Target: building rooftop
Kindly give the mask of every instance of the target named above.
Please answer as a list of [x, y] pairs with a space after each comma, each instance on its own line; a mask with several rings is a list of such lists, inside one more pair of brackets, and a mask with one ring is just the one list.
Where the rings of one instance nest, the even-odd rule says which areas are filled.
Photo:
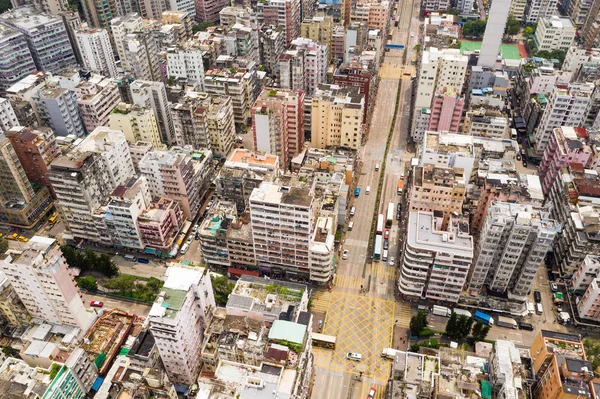
[[191, 287], [194, 284], [199, 285], [207, 269], [198, 267], [192, 268], [173, 266], [169, 266], [165, 274], [166, 280], [159, 295], [155, 301], [149, 313], [149, 317], [158, 317], [170, 319], [175, 319], [179, 310], [180, 310]]
[[436, 222], [432, 213], [428, 212], [410, 212], [408, 231], [408, 243], [411, 247], [436, 252], [449, 252], [454, 255], [469, 258], [473, 258], [473, 241], [471, 236], [467, 234], [450, 231], [442, 231], [436, 228]]
[[272, 325], [271, 329], [270, 329], [268, 338], [271, 340], [283, 341], [287, 341], [296, 344], [303, 345], [307, 334], [307, 326], [302, 324], [297, 323], [284, 320], [275, 320]]
[[62, 25], [64, 31], [64, 26], [61, 19], [53, 17], [48, 14], [38, 12], [29, 7], [22, 7], [18, 8], [15, 8], [0, 14], [0, 19], [5, 22], [22, 30], [35, 34], [39, 31], [42, 33], [44, 27], [51, 24], [58, 24]]
[[225, 162], [224, 167], [230, 168], [251, 169], [267, 170], [272, 171], [279, 169], [279, 160], [278, 156], [269, 154], [258, 154], [246, 149], [235, 148], [230, 154]]
[[250, 197], [250, 202], [261, 202], [275, 204], [291, 205], [305, 207], [310, 207], [313, 198], [308, 187], [291, 187], [268, 182], [262, 182], [258, 188], [254, 189]]
[[38, 367], [31, 367], [24, 360], [12, 358], [7, 358], [0, 368], [0, 390], [3, 399], [34, 399], [43, 396], [51, 382], [49, 375], [49, 371]]

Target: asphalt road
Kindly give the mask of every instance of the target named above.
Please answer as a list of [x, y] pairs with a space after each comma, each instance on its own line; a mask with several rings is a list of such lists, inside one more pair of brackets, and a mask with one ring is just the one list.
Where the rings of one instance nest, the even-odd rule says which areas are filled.
[[[356, 187], [362, 188], [360, 196], [353, 199], [350, 205], [356, 207], [353, 230], [346, 233], [341, 250], [349, 250], [348, 259], [338, 262], [332, 292], [318, 292], [316, 307], [320, 313], [326, 314], [322, 333], [337, 336], [337, 347], [334, 351], [317, 348], [313, 351], [317, 366], [316, 380], [312, 398], [322, 399], [366, 397], [370, 388], [374, 386], [377, 390], [376, 398], [382, 398], [389, 374], [389, 361], [380, 358], [381, 349], [391, 346], [394, 332], [394, 320], [397, 315], [397, 304], [394, 298], [395, 268], [386, 262], [372, 262], [368, 251], [371, 228], [374, 217], [377, 192], [381, 173], [383, 172], [383, 185], [378, 213], [385, 213], [389, 202], [398, 203], [397, 183], [406, 161], [412, 156], [407, 150], [407, 145], [411, 83], [410, 75], [414, 75], [414, 69], [410, 62], [419, 34], [419, 3], [413, 0], [402, 0], [398, 5], [400, 19], [398, 28], [391, 27], [392, 42], [405, 45], [408, 50], [405, 58], [402, 50], [391, 50], [384, 55], [384, 62], [380, 70], [380, 81], [367, 140], [358, 153], [361, 164], [358, 174]], [[385, 169], [375, 170], [376, 164], [383, 165], [386, 144], [393, 119], [399, 84], [400, 88], [399, 108]], [[392, 256], [397, 252], [399, 232], [398, 223], [394, 220], [390, 233], [389, 251]], [[346, 359], [346, 352], [360, 352], [364, 358], [360, 363]], [[366, 194], [366, 187], [370, 185], [370, 195]]]

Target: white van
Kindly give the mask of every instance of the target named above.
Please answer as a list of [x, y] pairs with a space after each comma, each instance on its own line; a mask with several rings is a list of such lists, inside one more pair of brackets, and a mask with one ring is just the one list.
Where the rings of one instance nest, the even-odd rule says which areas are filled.
[[354, 222], [352, 220], [348, 225], [348, 229], [350, 232], [353, 228], [353, 226]]
[[362, 359], [362, 355], [359, 353], [355, 353], [349, 352], [351, 353], [347, 353], [347, 359], [357, 361], [361, 361]]
[[132, 255], [126, 255], [123, 257], [127, 260], [132, 262], [136, 262], [137, 261], [137, 257], [136, 257]]
[[384, 250], [383, 252], [382, 259], [383, 261], [387, 261], [388, 257], [388, 250]]
[[189, 244], [187, 243], [185, 243], [182, 247], [180, 251], [181, 256], [182, 255], [186, 253], [189, 247]]
[[378, 162], [375, 166], [375, 170], [378, 171], [380, 167], [380, 165]]
[[355, 214], [355, 209], [356, 211], [355, 207], [352, 207], [350, 211], [350, 216], [354, 216]]
[[367, 186], [366, 189], [365, 193], [368, 195], [370, 192], [370, 188], [371, 190], [370, 186]]

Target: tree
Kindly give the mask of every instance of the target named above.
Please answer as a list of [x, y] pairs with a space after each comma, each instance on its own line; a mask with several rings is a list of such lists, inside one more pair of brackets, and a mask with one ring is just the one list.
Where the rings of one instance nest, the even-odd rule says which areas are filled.
[[423, 311], [419, 311], [416, 315], [411, 318], [410, 325], [411, 336], [418, 336], [428, 325], [427, 312]]
[[534, 34], [533, 28], [530, 26], [529, 26], [525, 28], [523, 32], [526, 36], [530, 36]]
[[453, 311], [446, 325], [445, 333], [449, 338], [454, 339], [457, 335], [457, 323], [458, 315], [454, 312]]
[[487, 22], [486, 20], [477, 20], [471, 21], [466, 22], [463, 26], [463, 36], [472, 36], [481, 37], [485, 31], [486, 26]]
[[2, 353], [7, 357], [9, 357], [20, 358], [19, 353], [19, 351], [11, 346], [5, 346], [3, 347], [2, 348]]
[[224, 306], [227, 304], [228, 298], [236, 284], [231, 281], [225, 276], [211, 276], [211, 279], [215, 300], [218, 306]]
[[97, 291], [97, 281], [95, 277], [91, 276], [86, 276], [78, 279], [77, 282], [78, 287], [87, 291], [93, 292]]
[[120, 274], [122, 275], [117, 276], [105, 281], [103, 284], [104, 287], [110, 290], [116, 291], [120, 293], [129, 293], [133, 291], [136, 278], [135, 276], [124, 274]]
[[422, 45], [418, 44], [414, 46], [414, 50], [418, 53], [419, 53], [421, 49], [421, 46]]
[[520, 30], [520, 22], [511, 14], [509, 14], [509, 15], [506, 26], [506, 34], [510, 36], [518, 34]]
[[4, 239], [5, 238], [0, 238], [0, 253], [4, 253], [9, 249], [9, 245], [8, 240]]
[[465, 339], [469, 336], [474, 320], [472, 317], [468, 317], [464, 315], [461, 315], [459, 319], [459, 323], [460, 339]]
[[195, 33], [202, 31], [206, 31], [207, 28], [215, 25], [214, 24], [214, 23], [210, 21], [203, 21], [193, 26], [192, 27], [192, 31]]
[[486, 337], [489, 332], [490, 328], [488, 325], [485, 325], [481, 322], [479, 321], [473, 326], [472, 331], [472, 335], [474, 340], [477, 341], [481, 341], [485, 340]]

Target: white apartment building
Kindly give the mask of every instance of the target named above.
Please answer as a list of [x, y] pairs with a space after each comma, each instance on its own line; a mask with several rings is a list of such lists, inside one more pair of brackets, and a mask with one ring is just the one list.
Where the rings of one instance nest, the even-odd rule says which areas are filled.
[[169, 0], [165, 3], [167, 4], [167, 9], [171, 11], [175, 11], [186, 12], [189, 14], [190, 18], [195, 19], [196, 15], [195, 0]]
[[576, 28], [569, 18], [556, 16], [552, 16], [548, 18], [539, 18], [534, 37], [534, 43], [537, 50], [553, 51], [554, 50], [563, 50], [566, 52], [573, 44], [576, 34]]
[[3, 55], [0, 65], [0, 86], [3, 90], [8, 88], [36, 70], [34, 62], [24, 34], [15, 29], [6, 26], [0, 25], [0, 51]]
[[600, 49], [591, 49], [591, 50], [574, 45], [568, 48], [570, 49], [567, 52], [561, 69], [564, 71], [568, 71], [574, 73], [576, 73], [583, 64], [590, 62], [596, 63], [596, 64], [600, 62]]
[[578, 300], [577, 307], [578, 314], [580, 318], [588, 320], [596, 321], [600, 321], [600, 279], [596, 278], [591, 281], [584, 295]]
[[0, 131], [7, 131], [13, 127], [21, 125], [20, 124], [15, 113], [9, 100], [5, 98], [0, 98]]
[[542, 18], [549, 18], [558, 13], [557, 11], [556, 2], [551, 0], [532, 0], [527, 2], [527, 5], [525, 11], [525, 18], [524, 22], [527, 24], [531, 24], [537, 22]]
[[479, 136], [495, 138], [508, 138], [509, 126], [509, 120], [505, 117], [499, 116], [473, 115], [468, 112], [465, 118], [465, 124], [470, 124], [469, 134], [475, 136]]
[[113, 78], [117, 78], [117, 70], [114, 56], [107, 30], [103, 29], [97, 29], [83, 28], [75, 31], [75, 37], [84, 68], [94, 73]]
[[555, 88], [543, 113], [535, 133], [535, 148], [537, 152], [543, 153], [553, 133], [553, 129], [563, 126], [579, 127], [583, 125], [587, 118], [591, 103], [591, 99], [594, 89], [594, 84], [590, 83], [582, 83], [580, 84], [571, 84], [567, 87], [559, 86]]
[[204, 85], [207, 93], [213, 95], [225, 95], [230, 96], [232, 100], [235, 123], [243, 124], [247, 124], [251, 117], [251, 108], [254, 102], [255, 97], [254, 92], [254, 83], [252, 73], [246, 70], [241, 70], [234, 73], [229, 70], [223, 70], [214, 69], [206, 71]]
[[515, 17], [518, 21], [522, 22], [525, 16], [526, 7], [527, 5], [527, 0], [513, 0], [510, 5], [509, 14]]
[[109, 118], [114, 109], [121, 101], [120, 91], [118, 86], [112, 79], [99, 75], [93, 75], [90, 79], [79, 84], [76, 88], [77, 102], [82, 120], [87, 132], [91, 132], [99, 126], [108, 126]]
[[195, 48], [190, 42], [182, 46], [167, 49], [166, 57], [167, 59], [167, 75], [176, 79], [184, 79], [190, 85], [194, 86], [196, 91], [204, 91], [204, 73], [203, 60], [202, 56], [203, 52], [199, 48]]
[[86, 331], [91, 321], [91, 317], [86, 311], [75, 284], [60, 250], [60, 245], [52, 238], [35, 236], [18, 251], [12, 249], [3, 260], [0, 266], [23, 304], [34, 319], [55, 325], [63, 325], [80, 328], [82, 331]]
[[164, 284], [148, 315], [149, 325], [161, 358], [170, 382], [190, 386], [196, 383], [200, 368], [204, 329], [208, 327], [212, 318], [212, 314], [216, 306], [210, 276], [204, 268], [195, 267], [190, 268], [177, 264], [169, 264]]
[[319, 284], [326, 284], [332, 278], [334, 271], [333, 266], [333, 257], [335, 254], [335, 233], [336, 229], [334, 217], [319, 217], [316, 222], [314, 231], [311, 238], [309, 250], [310, 276], [310, 280]]
[[585, 292], [588, 288], [592, 282], [594, 280], [600, 277], [600, 257], [596, 255], [586, 255], [578, 269], [574, 272], [572, 279], [573, 284], [572, 285], [574, 291]]
[[255, 251], [255, 258], [261, 272], [272, 277], [284, 278], [294, 278], [300, 280], [311, 280], [309, 256], [309, 248], [312, 234], [313, 202], [313, 194], [308, 187], [288, 187], [269, 182], [262, 182], [259, 187], [254, 189], [250, 196], [249, 203], [251, 222]]
[[162, 82], [157, 82], [137, 80], [131, 83], [130, 87], [133, 103], [141, 107], [151, 107], [154, 113], [158, 126], [162, 142], [171, 145], [176, 144], [175, 137], [174, 122], [169, 107], [166, 89]]
[[134, 170], [128, 146], [123, 133], [103, 127], [99, 127], [74, 148], [55, 159], [50, 166], [49, 176], [56, 193], [58, 209], [66, 225], [68, 232], [65, 237], [75, 239], [83, 239], [95, 242], [101, 242], [111, 246], [110, 238], [102, 234], [105, 229], [104, 225], [98, 223], [93, 216], [97, 209], [103, 204], [107, 195], [111, 194], [117, 186], [126, 184], [134, 174]]
[[306, 84], [305, 80], [306, 78], [305, 69], [306, 65], [305, 58], [305, 51], [302, 49], [289, 49], [283, 51], [279, 58], [278, 65], [278, 71], [279, 87], [290, 90], [303, 90]]
[[111, 195], [108, 204], [102, 208], [100, 213], [103, 217], [107, 233], [111, 238], [113, 245], [134, 249], [141, 250], [145, 248], [137, 222], [138, 217], [149, 207], [152, 201], [146, 178], [142, 176], [140, 177], [133, 177], [124, 185], [117, 186]]
[[[415, 119], [429, 115], [424, 110], [430, 108], [435, 94], [446, 88], [453, 88], [456, 93], [461, 93], [468, 64], [468, 57], [460, 54], [460, 50], [456, 49], [444, 49], [440, 50], [434, 47], [432, 47], [427, 50], [423, 51], [418, 79], [415, 101]], [[425, 130], [415, 128], [413, 132], [413, 140], [418, 143], [422, 140]], [[424, 122], [418, 126], [426, 126]]]
[[508, 299], [518, 302], [525, 302], [540, 265], [542, 264], [547, 253], [551, 249], [554, 238], [560, 229], [559, 225], [544, 212], [529, 205], [510, 203], [494, 202], [489, 206], [476, 251], [476, 257], [469, 281], [469, 290], [480, 291], [485, 284], [489, 290], [508, 293]]
[[33, 95], [34, 104], [42, 124], [52, 128], [57, 136], [61, 136], [74, 135], [82, 138], [85, 134], [85, 130], [77, 103], [77, 99], [74, 91], [64, 88], [59, 87], [54, 83], [50, 83]]
[[161, 81], [159, 65], [159, 48], [156, 40], [151, 31], [138, 31], [126, 35], [124, 39], [124, 56], [127, 61], [124, 67], [130, 73], [137, 79], [152, 81]]
[[362, 136], [362, 123], [364, 115], [364, 95], [360, 94], [358, 88], [354, 87], [341, 88], [337, 85], [321, 84], [318, 88], [311, 100], [311, 144], [312, 148], [345, 147], [356, 150], [360, 148]]
[[453, 302], [457, 302], [466, 280], [473, 258], [473, 243], [472, 236], [468, 234], [468, 223], [465, 230], [463, 222], [455, 222], [451, 218], [448, 231], [441, 230], [443, 219], [435, 217], [432, 212], [417, 211], [409, 213], [406, 241], [400, 264], [401, 271], [398, 286], [400, 293], [408, 297]]
[[136, 13], [130, 13], [126, 15], [113, 18], [110, 22], [112, 35], [114, 39], [115, 51], [121, 63], [121, 67], [127, 69], [128, 65], [128, 61], [125, 56], [125, 37], [130, 33], [142, 30], [143, 25], [141, 16]]

